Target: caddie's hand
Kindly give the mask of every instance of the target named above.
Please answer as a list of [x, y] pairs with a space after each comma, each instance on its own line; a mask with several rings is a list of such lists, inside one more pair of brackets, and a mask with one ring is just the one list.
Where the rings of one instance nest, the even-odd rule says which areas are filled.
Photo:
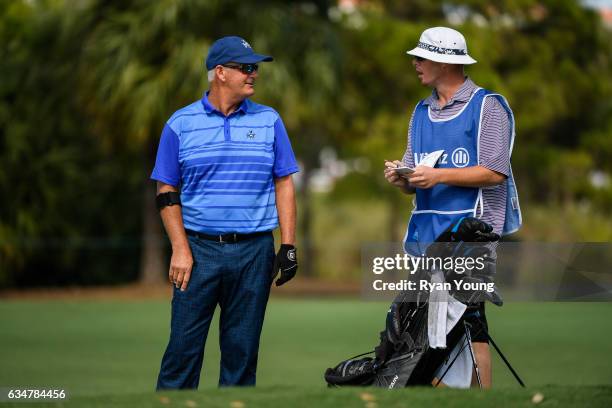
[[275, 258], [272, 276], [272, 281], [276, 277], [279, 271], [281, 276], [275, 282], [276, 286], [280, 286], [292, 279], [296, 274], [298, 266], [297, 259], [296, 249], [293, 245], [287, 244], [281, 244], [280, 248]]
[[403, 188], [407, 186], [408, 182], [406, 178], [394, 171], [395, 168], [405, 165], [401, 161], [397, 160], [391, 161], [385, 159], [385, 166], [384, 175], [386, 180], [391, 184], [397, 187]]
[[188, 285], [190, 279], [193, 263], [192, 253], [189, 247], [173, 250], [169, 270], [169, 281], [178, 289], [185, 291]]
[[434, 168], [426, 166], [417, 166], [414, 172], [409, 175], [408, 180], [412, 186], [417, 188], [426, 189], [431, 188], [440, 183], [439, 175], [440, 177], [439, 169]]

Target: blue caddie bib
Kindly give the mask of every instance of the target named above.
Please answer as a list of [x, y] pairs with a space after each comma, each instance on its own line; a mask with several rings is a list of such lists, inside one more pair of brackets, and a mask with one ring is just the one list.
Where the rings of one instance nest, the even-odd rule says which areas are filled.
[[[479, 138], [483, 105], [486, 97], [496, 97], [507, 112], [510, 120], [511, 135], [509, 148], [511, 153], [514, 139], [514, 119], [508, 104], [502, 96], [483, 89], [478, 89], [460, 112], [450, 118], [434, 120], [429, 116], [429, 107], [421, 101], [415, 109], [410, 137], [416, 167], [425, 155], [437, 150], [445, 151], [438, 162], [437, 167], [444, 168], [462, 168], [479, 165]], [[429, 243], [462, 217], [471, 216], [478, 217], [482, 216], [482, 188], [461, 187], [439, 184], [429, 189], [416, 189], [415, 206], [409, 221], [404, 246], [408, 253], [421, 256]], [[506, 214], [503, 235], [516, 231], [520, 227], [521, 219], [518, 198], [511, 168], [506, 183], [508, 194]]]

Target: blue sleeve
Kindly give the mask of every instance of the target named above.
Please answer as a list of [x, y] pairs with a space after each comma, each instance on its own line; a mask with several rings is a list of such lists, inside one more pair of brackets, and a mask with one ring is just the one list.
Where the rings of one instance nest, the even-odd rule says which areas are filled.
[[157, 153], [155, 165], [150, 178], [176, 187], [180, 184], [180, 168], [178, 159], [179, 145], [179, 139], [176, 133], [166, 124], [163, 129]]
[[274, 162], [273, 173], [275, 178], [284, 177], [299, 171], [295, 157], [284, 125], [280, 117], [276, 121], [274, 125], [275, 136], [274, 149], [275, 158]]

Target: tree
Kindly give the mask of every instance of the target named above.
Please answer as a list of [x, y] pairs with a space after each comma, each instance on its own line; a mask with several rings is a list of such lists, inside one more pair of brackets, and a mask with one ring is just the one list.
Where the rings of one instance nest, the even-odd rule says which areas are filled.
[[[3, 79], [0, 86], [0, 159], [3, 165], [0, 180], [3, 202], [0, 206], [0, 285], [42, 285], [87, 283], [98, 279], [107, 282], [119, 282], [131, 279], [131, 245], [119, 245], [109, 240], [83, 239], [92, 236], [128, 236], [140, 226], [129, 218], [118, 220], [114, 217], [117, 200], [107, 202], [105, 198], [118, 196], [116, 189], [104, 180], [122, 176], [121, 160], [110, 160], [108, 155], [89, 134], [87, 117], [80, 106], [74, 73], [78, 65], [82, 39], [87, 33], [93, 17], [78, 8], [66, 8], [56, 2], [1, 2], [0, 7], [0, 71]], [[111, 265], [108, 259], [99, 253], [117, 253], [129, 260], [121, 265]], [[128, 193], [122, 196], [122, 204], [131, 204], [133, 197]], [[123, 176], [124, 188], [131, 190], [132, 180]]]
[[[333, 31], [321, 16], [325, 14], [326, 3], [321, 1], [313, 11], [296, 5], [281, 6], [275, 3], [253, 5], [231, 2], [220, 4], [197, 4], [187, 1], [157, 2], [134, 2], [119, 7], [105, 7], [100, 2], [98, 14], [100, 20], [92, 34], [86, 38], [84, 61], [82, 68], [81, 95], [92, 117], [96, 119], [102, 136], [117, 149], [142, 150], [146, 152], [142, 160], [146, 173], [152, 168], [158, 135], [164, 122], [175, 109], [192, 101], [196, 92], [205, 88], [203, 67], [204, 51], [215, 38], [231, 33], [250, 38], [256, 49], [262, 46], [276, 56], [276, 63], [261, 69], [269, 74], [264, 89], [256, 99], [280, 107], [308, 180], [309, 170], [317, 164], [319, 148], [329, 140], [331, 120], [320, 121], [334, 105], [337, 47]], [[144, 244], [141, 280], [148, 282], [157, 280], [166, 264], [161, 261], [158, 243], [161, 237], [160, 223], [153, 205], [151, 183], [147, 183], [143, 193], [144, 211]], [[303, 189], [301, 202], [307, 213], [303, 218], [302, 231], [308, 231], [309, 222], [307, 189]], [[236, 21], [243, 22], [238, 30], [233, 28]], [[258, 19], [246, 18], [257, 13]]]

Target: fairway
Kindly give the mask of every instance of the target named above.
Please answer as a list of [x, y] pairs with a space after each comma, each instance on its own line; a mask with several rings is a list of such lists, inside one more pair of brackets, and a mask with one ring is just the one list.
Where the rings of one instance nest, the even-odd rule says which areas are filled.
[[[126, 406], [163, 406], [160, 395], [153, 392], [160, 361], [168, 337], [170, 308], [168, 301], [5, 301], [0, 304], [0, 387], [55, 388], [65, 389], [75, 405], [86, 406]], [[610, 364], [612, 328], [612, 305], [597, 303], [515, 303], [499, 308], [488, 306], [489, 323], [492, 335], [527, 384], [529, 390], [521, 390], [499, 359], [494, 356], [494, 391], [488, 393], [411, 389], [390, 393], [368, 390], [376, 400], [389, 402], [413, 399], [414, 404], [477, 404], [516, 405], [510, 401], [529, 403], [530, 396], [538, 389], [556, 399], [555, 405], [608, 405], [612, 400], [612, 368]], [[337, 406], [341, 404], [364, 406], [357, 390], [327, 390], [322, 377], [324, 369], [346, 358], [373, 348], [378, 343], [378, 333], [383, 327], [387, 304], [352, 300], [298, 300], [272, 299], [268, 307], [260, 353], [257, 390], [216, 390], [219, 368], [218, 334], [216, 323], [211, 327], [199, 392], [165, 394], [180, 407], [191, 401], [202, 406], [227, 406], [234, 399], [251, 402], [245, 406], [275, 406], [291, 399], [293, 406]]]

